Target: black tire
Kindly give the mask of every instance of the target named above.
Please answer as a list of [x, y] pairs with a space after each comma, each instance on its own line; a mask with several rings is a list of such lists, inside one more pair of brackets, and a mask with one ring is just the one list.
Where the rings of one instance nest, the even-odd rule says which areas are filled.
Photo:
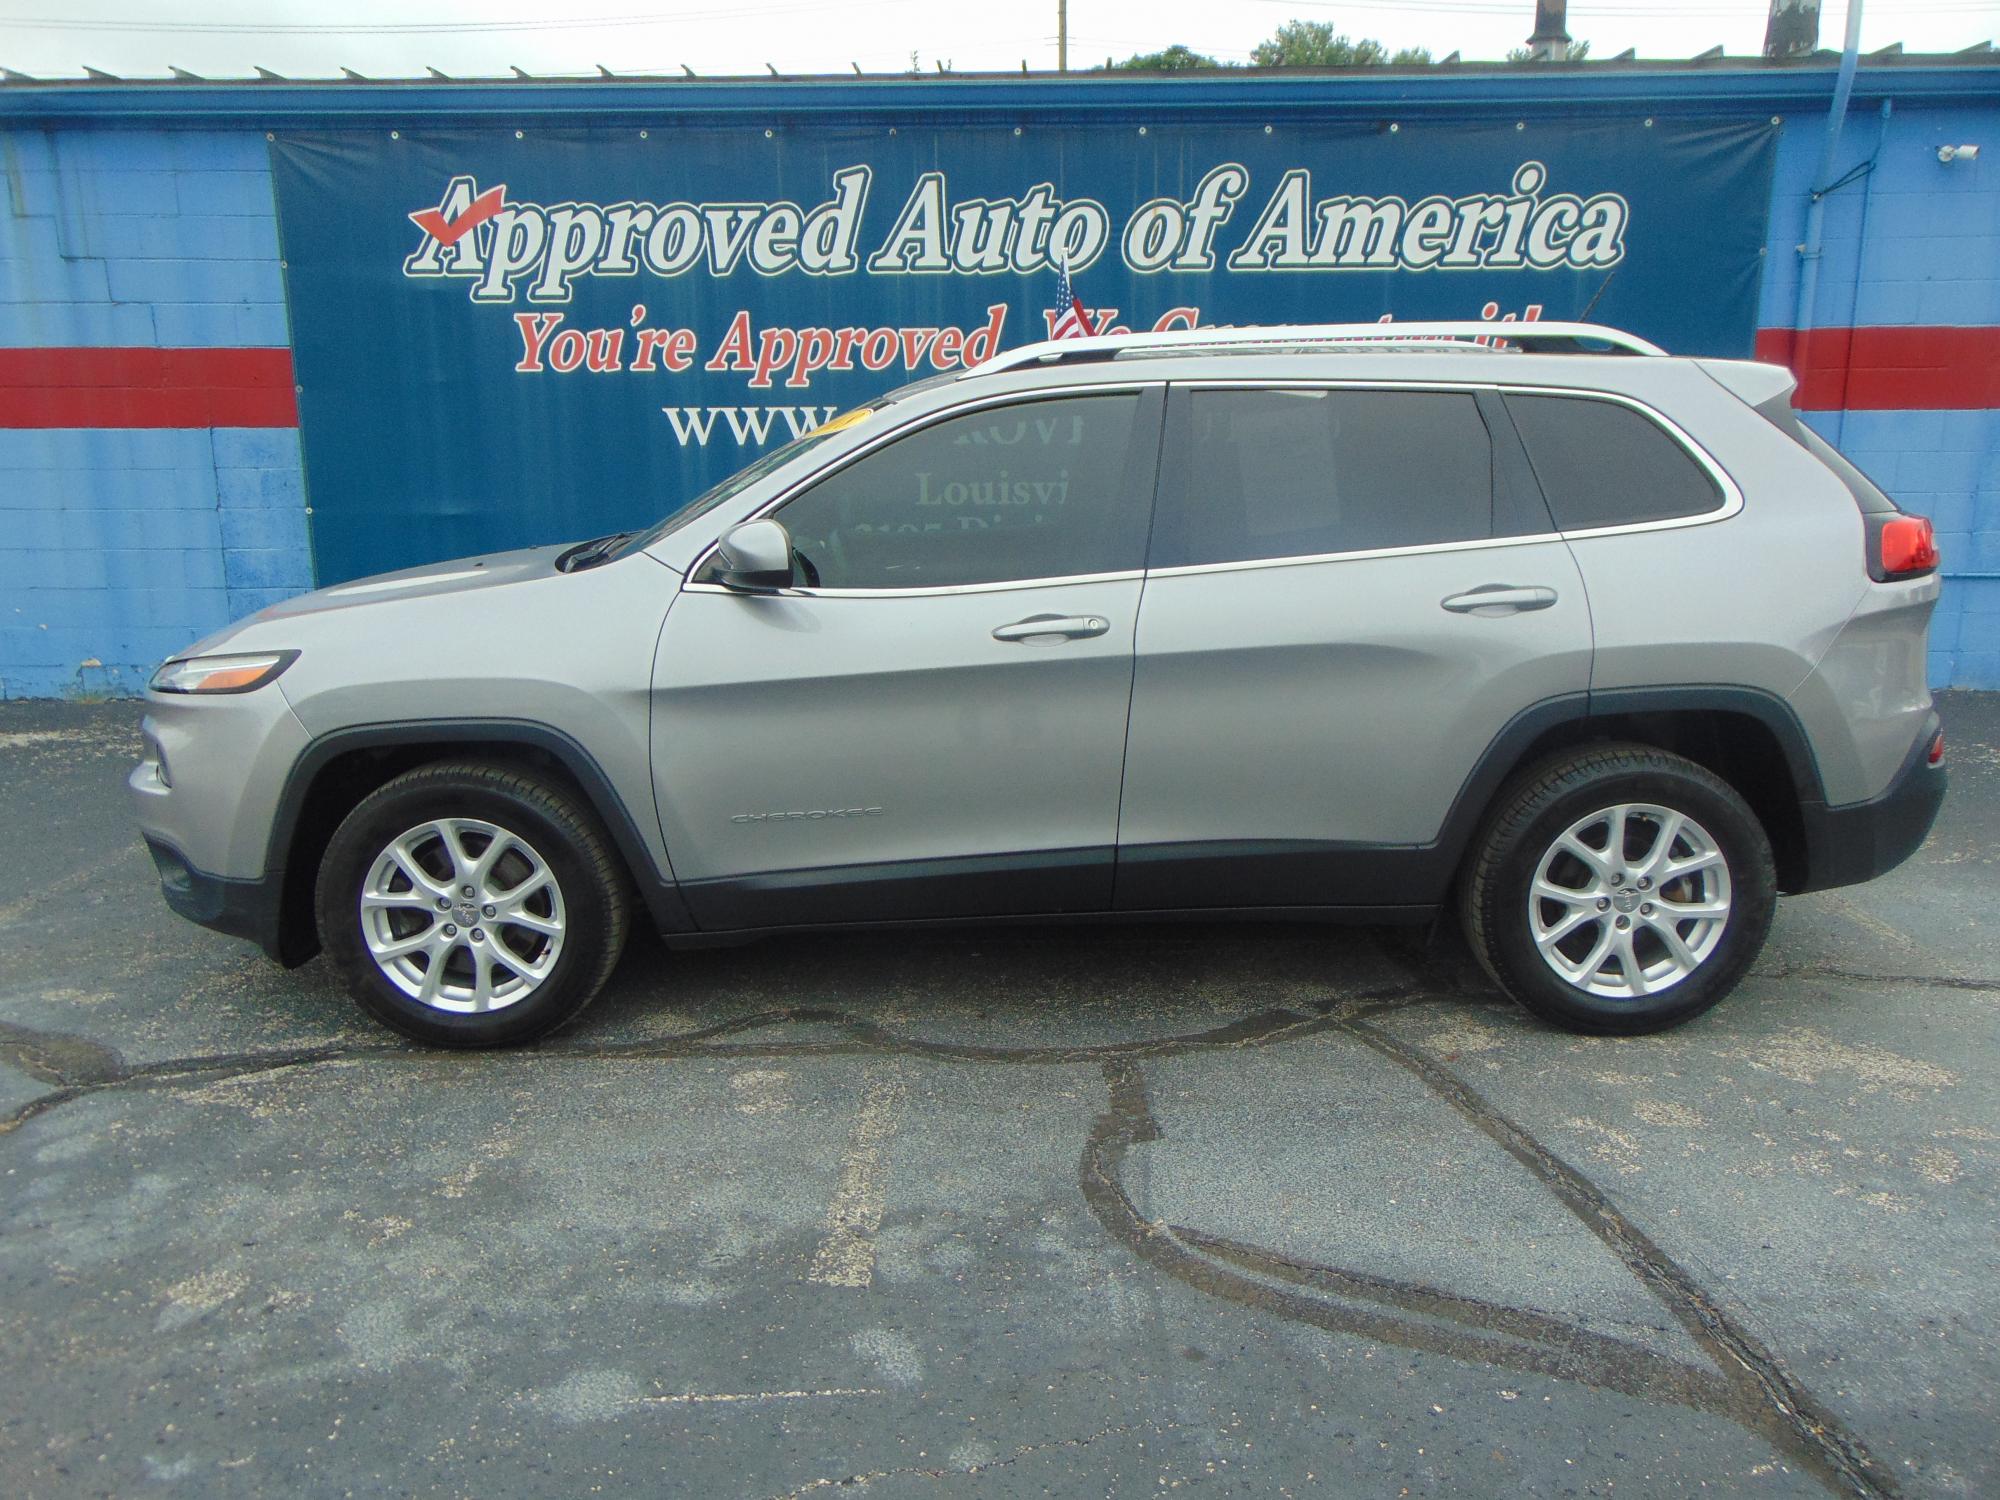
[[[316, 889], [316, 916], [323, 950], [361, 1010], [384, 1025], [418, 1041], [446, 1048], [503, 1047], [533, 1041], [574, 1018], [600, 991], [620, 957], [629, 926], [629, 897], [620, 859], [593, 813], [576, 794], [518, 769], [481, 762], [450, 762], [421, 767], [394, 778], [362, 800], [338, 827], [321, 862]], [[390, 844], [417, 826], [437, 819], [467, 819], [492, 824], [525, 841], [555, 879], [563, 930], [561, 946], [536, 986], [515, 1000], [485, 1011], [453, 1011], [423, 1002], [394, 983], [368, 949], [360, 904], [371, 872]], [[479, 929], [482, 942], [498, 942], [503, 934]], [[467, 966], [473, 961], [468, 948], [450, 962]], [[505, 940], [522, 944], [522, 931], [511, 928]]]
[[[1776, 901], [1776, 876], [1769, 840], [1757, 817], [1734, 789], [1708, 770], [1680, 756], [1638, 744], [1605, 744], [1560, 754], [1530, 767], [1502, 790], [1470, 854], [1460, 888], [1461, 919], [1469, 945], [1493, 980], [1535, 1015], [1575, 1033], [1630, 1035], [1664, 1030], [1703, 1013], [1732, 991], [1761, 951], [1768, 934]], [[1572, 826], [1607, 806], [1636, 803], [1656, 806], [1692, 819], [1710, 837], [1728, 873], [1730, 907], [1718, 940], [1691, 973], [1642, 996], [1607, 997], [1564, 979], [1539, 952], [1532, 923], [1539, 919], [1554, 929], [1554, 917], [1531, 915], [1530, 890], [1543, 857]], [[1565, 956], [1578, 968], [1591, 961], [1573, 952]], [[1658, 936], [1647, 937], [1656, 955], [1665, 955]], [[1560, 915], [1565, 908], [1558, 904], [1535, 909]], [[1655, 819], [1655, 837], [1666, 824]], [[1602, 921], [1617, 921], [1616, 908]], [[1589, 937], [1571, 947], [1589, 947]]]

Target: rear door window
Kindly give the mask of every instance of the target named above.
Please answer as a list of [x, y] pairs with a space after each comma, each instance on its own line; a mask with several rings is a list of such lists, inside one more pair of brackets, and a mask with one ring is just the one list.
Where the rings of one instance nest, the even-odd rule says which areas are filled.
[[1493, 534], [1494, 448], [1475, 396], [1463, 392], [1271, 387], [1243, 389], [1198, 388], [1182, 392], [1175, 475], [1165, 494], [1151, 562], [1159, 567], [1295, 558], [1486, 539]]
[[1719, 508], [1724, 496], [1714, 479], [1681, 442], [1642, 412], [1620, 403], [1587, 397], [1530, 395], [1511, 391], [1504, 397], [1559, 530], [1573, 532], [1696, 516]]

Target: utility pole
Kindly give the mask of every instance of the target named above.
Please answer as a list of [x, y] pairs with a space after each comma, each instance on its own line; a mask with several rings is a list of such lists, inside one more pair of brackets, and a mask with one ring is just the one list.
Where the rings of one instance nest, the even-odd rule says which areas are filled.
[[1067, 72], [1068, 41], [1067, 30], [1067, 0], [1057, 0], [1058, 18], [1058, 72]]

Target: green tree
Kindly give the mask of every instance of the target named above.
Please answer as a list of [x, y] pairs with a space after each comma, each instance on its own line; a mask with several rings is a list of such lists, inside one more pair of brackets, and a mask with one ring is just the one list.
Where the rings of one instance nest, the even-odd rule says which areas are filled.
[[1273, 37], [1257, 46], [1251, 55], [1254, 66], [1341, 67], [1379, 64], [1389, 61], [1389, 55], [1379, 42], [1369, 39], [1355, 41], [1343, 34], [1337, 34], [1331, 22], [1295, 20], [1280, 25]]
[[[1295, 20], [1281, 24], [1272, 36], [1252, 50], [1250, 67], [1342, 68], [1379, 65], [1428, 66], [1436, 61], [1430, 48], [1422, 47], [1401, 48], [1392, 53], [1381, 42], [1368, 38], [1354, 39], [1337, 31], [1330, 22]], [[1119, 70], [1162, 72], [1204, 68], [1229, 68], [1237, 66], [1176, 43], [1159, 51], [1137, 54], [1110, 66]], [[1580, 61], [1588, 56], [1589, 42], [1574, 42], [1568, 50], [1569, 60]], [[1507, 55], [1510, 62], [1530, 61], [1527, 48], [1516, 48]]]
[[[1566, 61], [1583, 61], [1588, 57], [1591, 42], [1584, 40], [1571, 43], [1567, 49]], [[1524, 63], [1536, 60], [1530, 48], [1524, 47], [1510, 49], [1505, 60], [1511, 63]]]
[[1355, 40], [1336, 32], [1331, 23], [1297, 20], [1280, 25], [1275, 35], [1252, 51], [1253, 66], [1343, 67], [1388, 64], [1408, 66], [1430, 65], [1434, 60], [1431, 50], [1424, 47], [1401, 48], [1392, 55], [1379, 41], [1368, 39]]
[[1160, 51], [1135, 55], [1114, 65], [1117, 69], [1140, 71], [1175, 71], [1226, 66], [1213, 57], [1199, 53], [1184, 45], [1174, 44]]

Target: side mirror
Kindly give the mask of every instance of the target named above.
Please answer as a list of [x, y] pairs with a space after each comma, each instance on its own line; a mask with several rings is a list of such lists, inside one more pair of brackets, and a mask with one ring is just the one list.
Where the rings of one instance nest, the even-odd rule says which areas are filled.
[[774, 519], [757, 519], [734, 527], [718, 540], [715, 551], [714, 580], [726, 588], [751, 592], [765, 592], [792, 587], [797, 580], [792, 544], [786, 528]]

